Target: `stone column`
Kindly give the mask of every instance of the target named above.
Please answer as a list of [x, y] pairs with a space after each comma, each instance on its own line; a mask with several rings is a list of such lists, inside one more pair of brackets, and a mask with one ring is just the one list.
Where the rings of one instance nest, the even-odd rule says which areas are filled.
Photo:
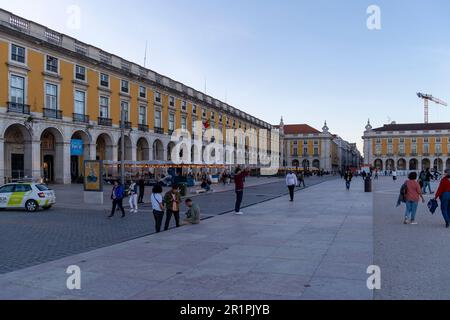
[[71, 146], [70, 142], [64, 141], [64, 142], [56, 144], [56, 156], [54, 160], [55, 161], [54, 165], [55, 169], [55, 182], [62, 184], [71, 184]]
[[41, 141], [39, 140], [34, 140], [30, 142], [31, 154], [31, 165], [30, 165], [32, 173], [32, 178], [36, 180], [41, 178], [43, 177], [42, 170], [41, 147]]
[[4, 144], [5, 142], [3, 138], [0, 138], [0, 184], [6, 183], [5, 182], [5, 163], [4, 158], [5, 160], [4, 151]]
[[88, 145], [89, 151], [89, 159], [85, 159], [88, 160], [96, 160], [96, 144], [90, 144]]

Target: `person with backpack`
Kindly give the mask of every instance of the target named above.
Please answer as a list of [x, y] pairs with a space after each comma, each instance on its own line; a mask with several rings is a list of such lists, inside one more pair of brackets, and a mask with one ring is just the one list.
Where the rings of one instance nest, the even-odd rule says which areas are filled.
[[446, 170], [446, 176], [442, 179], [440, 183], [437, 191], [435, 195], [435, 200], [440, 199], [441, 205], [441, 209], [444, 220], [445, 220], [446, 228], [450, 228], [450, 170]]
[[400, 194], [402, 202], [405, 202], [406, 207], [404, 223], [405, 224], [417, 225], [416, 219], [416, 215], [419, 202], [420, 198], [424, 204], [425, 201], [419, 184], [417, 181], [417, 172], [411, 172], [408, 176], [408, 180], [404, 183], [401, 189]]
[[112, 202], [112, 208], [111, 213], [108, 217], [108, 218], [112, 218], [115, 214], [116, 208], [119, 208], [122, 213], [122, 218], [125, 218], [125, 211], [123, 207], [123, 203], [124, 193], [125, 193], [123, 185], [117, 180], [115, 181], [114, 182], [114, 186], [112, 190], [111, 198]]
[[129, 197], [130, 213], [138, 213], [138, 186], [136, 182], [134, 181], [132, 181], [128, 191]]
[[161, 186], [157, 185], [153, 187], [151, 198], [151, 202], [155, 221], [155, 225], [156, 233], [160, 233], [161, 229], [161, 227], [164, 215], [165, 206], [164, 206], [162, 194], [163, 190]]
[[432, 175], [430, 172], [429, 168], [428, 167], [424, 173], [423, 178], [423, 191], [422, 189], [423, 194], [424, 194], [428, 193], [426, 191], [428, 187], [428, 191], [429, 189], [430, 194], [434, 194], [433, 193], [431, 189], [431, 180], [433, 176]]

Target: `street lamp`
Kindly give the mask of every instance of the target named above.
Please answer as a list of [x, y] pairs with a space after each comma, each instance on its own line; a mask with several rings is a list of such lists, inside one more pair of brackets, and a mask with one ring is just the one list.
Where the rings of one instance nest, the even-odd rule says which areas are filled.
[[122, 105], [121, 112], [121, 121], [120, 125], [121, 131], [121, 171], [120, 176], [121, 174], [121, 184], [125, 186], [125, 120], [125, 107], [124, 109]]

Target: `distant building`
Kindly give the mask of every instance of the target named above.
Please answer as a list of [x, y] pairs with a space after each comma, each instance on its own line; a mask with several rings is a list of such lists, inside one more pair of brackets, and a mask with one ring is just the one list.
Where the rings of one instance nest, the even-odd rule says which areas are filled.
[[284, 124], [283, 119], [278, 127], [280, 131], [280, 141], [282, 141], [281, 153], [283, 165], [308, 169], [317, 169], [331, 172], [335, 171], [344, 170], [348, 168], [360, 168], [360, 163], [361, 155], [356, 146], [356, 143], [349, 143], [337, 135], [330, 133], [326, 121], [321, 132], [307, 124], [294, 124], [290, 125]]
[[366, 126], [363, 138], [364, 140], [364, 163], [380, 170], [395, 170], [418, 171], [429, 168], [435, 168], [441, 171], [445, 168], [450, 168], [450, 123], [430, 123], [426, 124], [422, 123], [400, 124], [393, 123], [373, 129], [370, 120]]

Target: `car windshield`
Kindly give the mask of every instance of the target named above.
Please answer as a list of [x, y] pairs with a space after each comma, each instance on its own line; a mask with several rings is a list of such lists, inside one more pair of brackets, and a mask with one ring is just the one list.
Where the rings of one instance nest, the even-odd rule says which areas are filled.
[[36, 188], [40, 191], [47, 191], [51, 190], [45, 185], [43, 184], [40, 184], [36, 185]]

